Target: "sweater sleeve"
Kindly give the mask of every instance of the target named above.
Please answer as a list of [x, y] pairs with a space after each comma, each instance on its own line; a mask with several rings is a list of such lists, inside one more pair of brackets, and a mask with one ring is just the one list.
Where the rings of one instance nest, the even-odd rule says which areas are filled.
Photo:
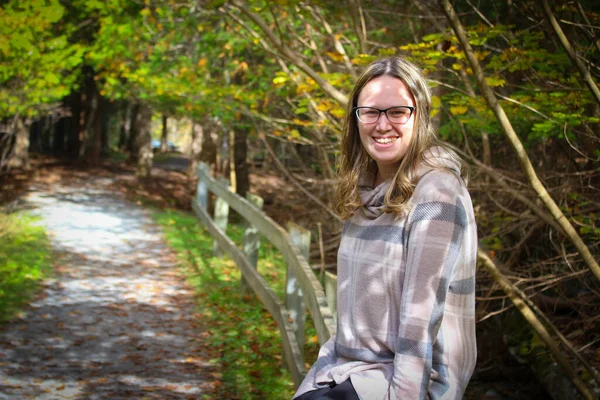
[[398, 336], [395, 352], [393, 374], [388, 392], [388, 399], [427, 399], [432, 377], [432, 364], [439, 371], [444, 371], [444, 366], [440, 364], [442, 356], [436, 353], [437, 340], [445, 309], [445, 303], [453, 273], [461, 259], [460, 254], [467, 225], [466, 211], [461, 201], [460, 194], [464, 189], [461, 181], [450, 173], [440, 172], [433, 172], [424, 176], [415, 189], [410, 210], [407, 216], [406, 238], [407, 252], [406, 265], [401, 297]]

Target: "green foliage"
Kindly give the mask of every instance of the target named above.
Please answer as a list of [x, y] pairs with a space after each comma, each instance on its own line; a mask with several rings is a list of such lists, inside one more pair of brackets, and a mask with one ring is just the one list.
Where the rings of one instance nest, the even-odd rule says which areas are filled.
[[[595, 103], [589, 91], [580, 85], [573, 73], [572, 64], [565, 52], [555, 50], [546, 43], [547, 39], [542, 32], [529, 29], [519, 30], [512, 26], [496, 25], [492, 27], [479, 24], [465, 27], [470, 43], [474, 49], [476, 57], [483, 67], [487, 84], [494, 90], [502, 89], [502, 95], [509, 97], [513, 101], [502, 101], [502, 105], [508, 113], [512, 123], [527, 147], [551, 137], [562, 138], [565, 131], [584, 125], [594, 124], [595, 119], [587, 110]], [[451, 66], [452, 71], [464, 72], [471, 87], [476, 89], [477, 85], [463, 53], [454, 35], [448, 32], [425, 35], [421, 42], [400, 46], [401, 50], [408, 52], [410, 58], [422, 66], [425, 73], [430, 75], [444, 69], [443, 64]], [[469, 134], [478, 136], [481, 131], [492, 133], [498, 132], [497, 122], [487, 105], [480, 96], [474, 99], [459, 91], [451, 90], [444, 92], [440, 102], [453, 119], [462, 123]], [[451, 137], [452, 132], [457, 132], [456, 126], [452, 120], [448, 125], [441, 128], [441, 136], [453, 142], [460, 139]], [[459, 78], [459, 74], [455, 72], [456, 80], [449, 77], [443, 81], [457, 88], [463, 88], [466, 82]]]
[[[241, 399], [289, 399], [293, 395], [294, 389], [289, 372], [284, 368], [280, 335], [276, 323], [254, 296], [240, 295], [240, 273], [235, 264], [229, 259], [213, 257], [212, 250], [212, 238], [193, 216], [177, 212], [162, 212], [154, 215], [155, 220], [162, 226], [168, 243], [178, 254], [181, 266], [186, 272], [189, 281], [196, 290], [199, 310], [208, 329], [207, 342], [216, 352], [213, 362], [222, 367], [222, 383], [219, 387], [218, 398]], [[259, 271], [274, 287], [275, 291], [282, 295], [285, 278], [285, 267], [273, 248], [262, 241], [259, 257]], [[236, 241], [240, 242], [243, 233], [241, 228], [234, 226], [229, 229], [229, 233]]]
[[579, 231], [579, 233], [584, 241], [592, 243], [600, 241], [600, 217], [594, 212], [588, 212], [587, 210], [595, 208], [592, 200], [578, 193], [573, 192], [568, 195], [567, 204], [563, 211], [567, 215], [571, 214], [571, 217]]
[[0, 118], [11, 116], [18, 113], [27, 116], [34, 116], [43, 112], [46, 107], [60, 100], [71, 92], [78, 78], [77, 68], [82, 62], [85, 46], [68, 42], [68, 37], [71, 27], [61, 23], [65, 10], [58, 0], [38, 1], [29, 1], [25, 2], [14, 0], [6, 3], [0, 9], [0, 53], [4, 61], [0, 64]]
[[48, 238], [44, 229], [36, 224], [37, 218], [24, 214], [14, 214], [8, 215], [0, 213], [0, 273], [0, 322], [6, 322], [17, 314], [24, 304], [28, 302], [36, 292], [40, 281], [49, 276], [52, 272], [51, 255], [51, 249]]

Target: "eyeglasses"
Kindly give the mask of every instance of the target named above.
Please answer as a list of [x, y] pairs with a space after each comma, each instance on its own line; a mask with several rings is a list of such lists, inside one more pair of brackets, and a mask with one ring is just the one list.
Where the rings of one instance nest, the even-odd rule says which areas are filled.
[[404, 124], [409, 120], [416, 107], [408, 106], [396, 106], [385, 109], [380, 109], [372, 107], [355, 107], [352, 109], [356, 114], [357, 118], [362, 122], [368, 124], [376, 123], [379, 120], [381, 113], [385, 113], [386, 116], [391, 123]]

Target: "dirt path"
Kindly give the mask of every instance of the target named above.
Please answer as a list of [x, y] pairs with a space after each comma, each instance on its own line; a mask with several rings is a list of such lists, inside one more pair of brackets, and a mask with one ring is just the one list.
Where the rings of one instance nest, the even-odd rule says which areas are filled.
[[164, 244], [158, 229], [144, 209], [121, 198], [109, 191], [110, 179], [96, 179], [81, 187], [66, 187], [55, 184], [49, 187], [34, 187], [25, 200], [52, 234], [53, 243], [59, 254], [59, 271], [55, 279], [46, 283], [41, 297], [27, 309], [23, 317], [0, 329], [0, 399], [197, 399], [210, 398], [212, 368], [208, 363], [208, 354], [201, 348], [202, 329], [194, 315], [193, 295], [177, 271], [174, 258]]

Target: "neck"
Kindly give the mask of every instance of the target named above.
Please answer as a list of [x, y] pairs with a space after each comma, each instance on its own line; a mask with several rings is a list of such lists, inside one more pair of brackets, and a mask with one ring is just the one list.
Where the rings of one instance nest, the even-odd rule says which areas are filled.
[[390, 177], [382, 174], [381, 171], [377, 171], [377, 175], [375, 175], [375, 182], [373, 182], [373, 187], [377, 187], [378, 186], [384, 182]]
[[384, 168], [378, 167], [374, 183], [375, 188], [376, 187], [383, 182], [393, 177], [397, 169], [397, 167], [389, 168]]

